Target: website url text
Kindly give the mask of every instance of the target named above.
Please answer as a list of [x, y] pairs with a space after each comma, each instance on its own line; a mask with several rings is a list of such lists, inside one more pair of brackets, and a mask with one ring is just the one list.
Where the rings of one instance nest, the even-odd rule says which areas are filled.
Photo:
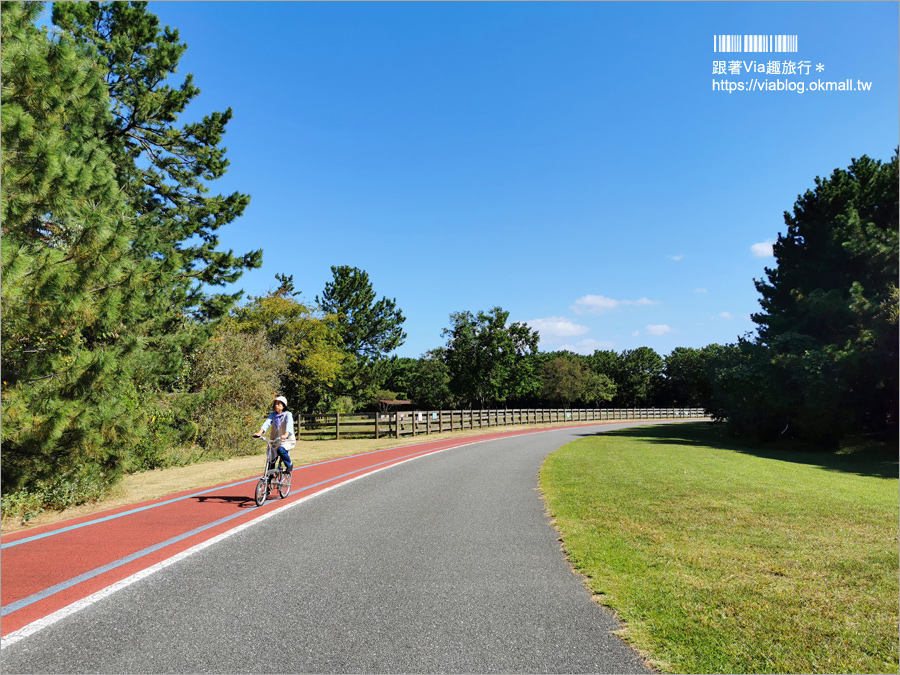
[[724, 79], [712, 79], [712, 91], [732, 93], [739, 92], [764, 92], [787, 91], [802, 94], [806, 92], [858, 91], [870, 91], [873, 83], [849, 79], [838, 81], [827, 81], [819, 80], [809, 82], [783, 79], [763, 80], [754, 78], [747, 82]]

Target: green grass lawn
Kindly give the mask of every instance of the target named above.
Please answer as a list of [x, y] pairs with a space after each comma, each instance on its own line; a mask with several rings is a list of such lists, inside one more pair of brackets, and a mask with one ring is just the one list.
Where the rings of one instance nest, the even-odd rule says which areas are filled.
[[662, 671], [724, 673], [785, 672], [898, 672], [898, 474], [896, 449], [843, 454], [763, 449], [726, 442], [708, 422], [624, 429], [573, 442], [548, 457], [541, 471], [540, 485], [569, 557], [602, 604], [614, 610], [626, 626], [622, 636]]

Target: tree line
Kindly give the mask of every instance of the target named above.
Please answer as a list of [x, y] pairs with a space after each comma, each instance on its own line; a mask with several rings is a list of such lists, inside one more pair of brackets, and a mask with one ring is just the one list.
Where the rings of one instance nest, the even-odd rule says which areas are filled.
[[102, 496], [124, 473], [255, 451], [246, 436], [274, 392], [284, 392], [296, 412], [359, 410], [386, 398], [411, 398], [420, 408], [701, 406], [707, 408], [734, 433], [768, 438], [795, 436], [832, 446], [847, 434], [897, 430], [897, 152], [886, 164], [863, 156], [800, 195], [774, 248], [777, 265], [755, 283], [762, 297], [757, 334], [726, 345], [676, 349], [664, 357], [649, 348], [584, 354], [539, 351], [539, 335], [499, 307], [450, 314], [441, 345], [414, 360], [392, 356], [405, 339], [403, 312], [392, 298], [379, 297], [365, 270], [339, 265], [313, 302], [304, 301], [286, 269], [266, 295], [248, 298], [222, 290], [262, 263], [263, 251], [220, 251], [218, 232], [244, 213], [249, 194], [213, 195], [209, 186], [229, 168], [222, 142], [232, 111], [212, 112], [197, 122], [181, 123], [179, 117], [200, 91], [189, 74], [177, 85], [168, 84], [187, 45], [140, 2], [55, 3], [51, 28], [38, 26], [40, 3], [3, 2], [2, 11], [2, 146], [0, 218], [2, 222], [2, 482], [4, 513], [17, 501], [61, 507]]

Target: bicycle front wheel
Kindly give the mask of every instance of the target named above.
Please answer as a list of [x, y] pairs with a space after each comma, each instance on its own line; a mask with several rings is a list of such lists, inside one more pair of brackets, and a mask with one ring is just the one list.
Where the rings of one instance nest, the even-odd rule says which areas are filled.
[[255, 502], [257, 506], [262, 506], [265, 502], [267, 498], [268, 494], [268, 487], [265, 480], [261, 478], [258, 482], [256, 486], [255, 493]]
[[283, 499], [287, 497], [290, 491], [291, 487], [291, 473], [282, 472], [281, 479], [278, 484], [278, 492], [281, 498]]

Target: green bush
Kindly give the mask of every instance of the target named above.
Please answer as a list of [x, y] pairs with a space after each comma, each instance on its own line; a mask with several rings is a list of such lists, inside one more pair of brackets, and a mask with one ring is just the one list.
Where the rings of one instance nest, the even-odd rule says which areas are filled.
[[26, 487], [14, 492], [4, 493], [0, 499], [0, 514], [4, 518], [19, 518], [26, 522], [46, 510], [61, 511], [75, 506], [100, 500], [109, 494], [113, 482], [94, 466], [85, 466], [69, 473], [38, 480]]
[[193, 408], [189, 418], [197, 427], [196, 445], [203, 450], [202, 459], [223, 458], [257, 453], [261, 448], [250, 437], [259, 427], [273, 400], [280, 390], [281, 377], [286, 371], [286, 358], [283, 350], [272, 345], [262, 331], [254, 333], [239, 333], [226, 324], [206, 346], [192, 358], [190, 381]]
[[128, 449], [125, 472], [132, 473], [165, 468], [182, 464], [173, 464], [170, 457], [172, 449], [185, 445], [192, 446], [198, 433], [198, 425], [190, 419], [193, 402], [198, 395], [186, 394], [154, 394], [146, 395], [141, 404], [142, 412], [147, 420], [147, 430], [145, 434], [135, 439]]
[[5, 518], [20, 518], [24, 523], [42, 512], [44, 509], [44, 496], [42, 492], [31, 492], [27, 490], [22, 490], [14, 492], [5, 493], [0, 496], [0, 517]]

